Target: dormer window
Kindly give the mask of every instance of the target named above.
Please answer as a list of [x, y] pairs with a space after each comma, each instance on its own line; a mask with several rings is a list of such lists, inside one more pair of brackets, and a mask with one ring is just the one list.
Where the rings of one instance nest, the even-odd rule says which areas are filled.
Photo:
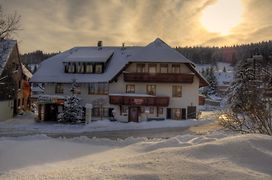
[[87, 63], [86, 66], [86, 71], [84, 72], [89, 73], [93, 73], [93, 65], [89, 63]]
[[76, 64], [76, 72], [79, 73], [84, 73], [84, 64], [81, 62], [80, 62]]
[[68, 73], [74, 73], [75, 71], [75, 65], [72, 63], [68, 63]]
[[89, 74], [96, 73], [98, 74], [103, 73], [104, 64], [100, 63], [81, 62], [80, 62], [64, 62], [64, 69], [65, 73], [70, 73]]
[[102, 73], [102, 65], [101, 64], [97, 64], [95, 67], [95, 73]]

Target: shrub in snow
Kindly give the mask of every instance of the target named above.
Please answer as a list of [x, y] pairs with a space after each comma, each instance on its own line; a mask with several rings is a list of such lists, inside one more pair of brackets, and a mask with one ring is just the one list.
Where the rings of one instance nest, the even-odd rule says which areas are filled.
[[241, 61], [238, 65], [236, 71], [235, 80], [232, 84], [229, 90], [228, 99], [229, 109], [220, 116], [220, 121], [222, 125], [231, 129], [244, 132], [255, 133], [260, 133], [265, 134], [272, 135], [272, 99], [271, 95], [267, 94], [267, 90], [271, 90], [272, 84], [272, 75], [267, 69], [272, 69], [272, 63], [257, 62], [255, 61], [251, 62], [245, 61]]

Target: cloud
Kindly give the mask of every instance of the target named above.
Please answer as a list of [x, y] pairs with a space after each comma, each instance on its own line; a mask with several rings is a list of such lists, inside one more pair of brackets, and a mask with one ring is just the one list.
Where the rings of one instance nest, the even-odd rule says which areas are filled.
[[207, 32], [201, 25], [199, 20], [203, 10], [209, 5], [217, 1], [214, 0], [129, 0], [59, 0], [2, 0], [2, 4], [6, 12], [11, 13], [15, 11], [22, 15], [22, 29], [16, 37], [20, 43], [20, 47], [21, 52], [26, 52], [38, 49], [44, 50], [49, 52], [66, 50], [75, 46], [94, 46], [98, 40], [103, 40], [105, 45], [119, 45], [123, 42], [129, 45], [144, 45], [155, 39], [156, 37], [160, 37], [172, 46], [187, 45], [219, 45], [254, 42], [271, 39], [272, 35], [270, 19], [272, 18], [272, 12], [270, 9], [272, 6], [272, 0], [242, 0], [244, 7], [243, 20], [240, 25], [234, 28], [231, 35], [227, 36]]

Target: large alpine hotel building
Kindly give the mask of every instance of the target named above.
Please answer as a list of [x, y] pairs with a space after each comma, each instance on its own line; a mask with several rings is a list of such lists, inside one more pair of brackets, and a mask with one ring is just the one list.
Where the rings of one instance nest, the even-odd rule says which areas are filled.
[[76, 81], [77, 87], [77, 95], [81, 98], [81, 102], [83, 106], [91, 104], [92, 108], [92, 119], [110, 118], [125, 122], [134, 121], [136, 122], [145, 120], [158, 119], [180, 119], [195, 118], [198, 111], [199, 96], [198, 95], [199, 88], [208, 85], [207, 81], [198, 73], [192, 62], [158, 38], [153, 42], [144, 47], [107, 47], [103, 47], [101, 40], [96, 47], [76, 47], [52, 57], [42, 62], [40, 67], [31, 79], [32, 83], [44, 83], [45, 94], [38, 98], [39, 106], [39, 120], [57, 120], [57, 114], [62, 113], [64, 97], [71, 94], [71, 87]]

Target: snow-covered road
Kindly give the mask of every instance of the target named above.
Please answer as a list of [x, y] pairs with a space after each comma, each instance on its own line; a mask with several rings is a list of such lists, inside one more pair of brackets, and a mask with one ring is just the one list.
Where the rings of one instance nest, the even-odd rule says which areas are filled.
[[174, 120], [152, 121], [142, 122], [136, 123], [132, 122], [128, 123], [116, 122], [112, 122], [108, 120], [101, 120], [90, 123], [86, 125], [82, 124], [73, 124], [43, 123], [39, 123], [35, 122], [32, 114], [28, 113], [23, 116], [18, 116], [15, 118], [6, 121], [0, 122], [0, 137], [7, 136], [16, 136], [14, 137], [29, 135], [42, 134], [46, 134], [52, 137], [66, 136], [67, 137], [83, 136], [94, 137], [121, 138], [126, 138], [131, 136], [138, 137], [170, 137], [184, 133], [186, 129], [195, 126], [212, 123], [213, 121], [206, 119], [197, 120], [193, 119], [189, 120]]

